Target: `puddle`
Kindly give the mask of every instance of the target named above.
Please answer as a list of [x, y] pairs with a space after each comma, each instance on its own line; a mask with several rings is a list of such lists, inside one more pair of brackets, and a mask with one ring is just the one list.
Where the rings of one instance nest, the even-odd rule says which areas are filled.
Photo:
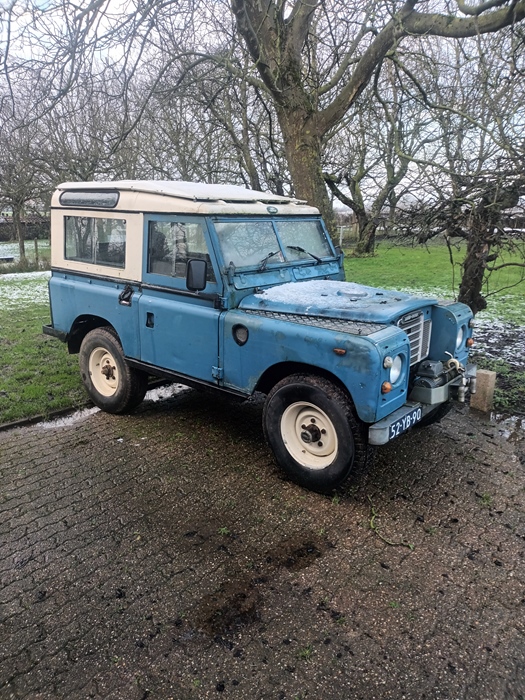
[[525, 439], [525, 416], [509, 416], [501, 414], [493, 413], [491, 415], [491, 421], [497, 424], [498, 434], [505, 439], [512, 442], [515, 441], [517, 442]]
[[237, 631], [242, 627], [251, 624], [259, 619], [259, 609], [262, 599], [261, 593], [257, 589], [256, 584], [253, 579], [245, 576], [226, 582], [219, 591], [204, 596], [200, 604], [197, 619], [197, 626], [212, 637], [228, 635]]

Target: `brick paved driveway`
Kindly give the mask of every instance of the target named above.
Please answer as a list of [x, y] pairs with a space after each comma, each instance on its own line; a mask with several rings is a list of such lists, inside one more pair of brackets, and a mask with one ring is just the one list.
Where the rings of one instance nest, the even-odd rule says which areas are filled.
[[247, 700], [502, 699], [525, 699], [525, 442], [502, 441], [496, 428], [463, 411], [447, 417], [441, 425], [415, 432], [379, 450], [373, 468], [352, 478], [344, 491], [332, 499], [304, 491], [283, 479], [262, 442], [259, 406], [241, 406], [189, 391], [170, 401], [145, 405], [133, 416], [115, 417], [97, 413], [68, 427], [28, 427], [0, 433], [0, 566], [1, 574], [0, 699], [110, 698], [116, 700], [227, 698]]

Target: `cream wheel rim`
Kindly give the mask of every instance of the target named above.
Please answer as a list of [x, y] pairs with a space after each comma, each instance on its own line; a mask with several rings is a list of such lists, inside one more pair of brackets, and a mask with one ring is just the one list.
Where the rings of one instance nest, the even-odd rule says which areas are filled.
[[318, 407], [308, 402], [296, 402], [287, 407], [283, 413], [280, 426], [282, 439], [290, 455], [302, 466], [313, 470], [326, 468], [332, 464], [336, 457], [338, 449], [338, 440], [335, 428], [327, 414]]
[[93, 350], [89, 358], [89, 373], [94, 387], [98, 393], [106, 397], [112, 397], [116, 392], [119, 385], [119, 373], [116, 361], [112, 354], [106, 348], [98, 347]]

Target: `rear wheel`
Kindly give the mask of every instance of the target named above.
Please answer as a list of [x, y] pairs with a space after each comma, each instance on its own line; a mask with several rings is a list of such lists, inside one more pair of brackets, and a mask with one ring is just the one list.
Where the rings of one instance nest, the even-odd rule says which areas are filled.
[[265, 436], [272, 449], [277, 462], [292, 480], [307, 488], [322, 492], [329, 492], [343, 483], [354, 467], [365, 466], [367, 451], [364, 427], [355, 416], [351, 401], [344, 391], [327, 379], [313, 375], [298, 374], [287, 377], [277, 384], [268, 395], [263, 412], [263, 425]]
[[141, 403], [147, 390], [148, 378], [145, 373], [134, 369], [127, 365], [119, 339], [114, 330], [108, 327], [101, 327], [93, 330], [86, 335], [81, 345], [79, 356], [80, 369], [83, 382], [93, 403], [105, 411], [112, 413], [124, 413], [131, 410]]

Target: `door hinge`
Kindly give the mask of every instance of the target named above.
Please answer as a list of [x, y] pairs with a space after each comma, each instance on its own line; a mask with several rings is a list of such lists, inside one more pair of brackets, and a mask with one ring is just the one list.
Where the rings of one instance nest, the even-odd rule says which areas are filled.
[[223, 379], [224, 375], [224, 369], [221, 367], [212, 367], [212, 377], [216, 379]]

